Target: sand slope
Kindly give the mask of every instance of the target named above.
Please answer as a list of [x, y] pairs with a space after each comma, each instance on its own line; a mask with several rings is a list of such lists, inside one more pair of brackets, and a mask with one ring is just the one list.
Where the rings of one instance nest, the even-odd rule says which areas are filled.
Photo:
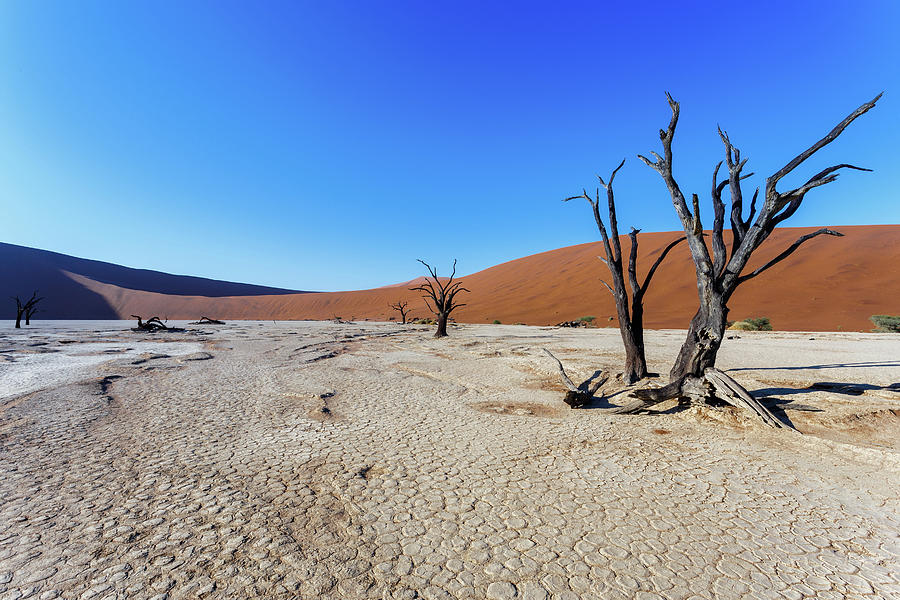
[[[741, 287], [731, 302], [731, 318], [735, 320], [756, 316], [768, 316], [777, 330], [871, 330], [871, 314], [900, 314], [900, 225], [834, 227], [846, 235], [842, 239], [824, 236], [807, 242], [792, 257]], [[598, 279], [609, 274], [597, 257], [603, 251], [599, 242], [558, 249], [507, 262], [463, 278], [472, 293], [464, 296], [467, 305], [454, 314], [459, 322], [486, 323], [498, 319], [504, 323], [551, 324], [588, 315], [596, 316], [600, 325], [616, 326], [612, 299]], [[173, 318], [197, 318], [202, 315], [227, 319], [327, 319], [337, 315], [347, 319], [385, 320], [396, 314], [387, 306], [399, 299], [407, 299], [415, 316], [429, 315], [418, 294], [398, 285], [361, 291], [211, 298], [137, 291], [72, 273], [70, 278], [102, 297], [119, 316], [156, 314]], [[645, 301], [647, 328], [685, 328], [697, 305], [694, 269], [685, 245], [676, 249], [658, 271]], [[757, 253], [751, 269], [778, 254], [797, 238], [816, 228], [785, 228], [777, 230]], [[677, 233], [641, 233], [638, 273], [641, 278], [663, 247], [677, 237]], [[625, 239], [623, 253], [629, 246]]]

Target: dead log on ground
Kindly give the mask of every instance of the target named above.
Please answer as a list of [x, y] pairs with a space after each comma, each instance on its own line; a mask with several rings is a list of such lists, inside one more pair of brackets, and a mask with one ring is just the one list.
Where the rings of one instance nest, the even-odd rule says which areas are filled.
[[598, 371], [595, 375], [576, 386], [572, 380], [568, 377], [560, 360], [556, 357], [548, 350], [544, 347], [543, 351], [556, 362], [563, 382], [568, 390], [563, 401], [572, 408], [581, 408], [593, 400], [596, 393], [599, 389], [608, 379], [608, 377], [601, 377], [603, 371]]
[[223, 325], [226, 323], [223, 321], [209, 318], [209, 317], [202, 316], [197, 322], [193, 322], [189, 324], [196, 325]]
[[143, 321], [141, 316], [136, 315], [131, 315], [131, 317], [137, 319], [137, 327], [132, 330], [137, 331], [143, 331], [153, 333], [161, 331], [174, 332], [182, 332], [185, 330], [181, 328], [169, 327], [163, 323], [158, 316], [152, 317], [146, 321]]

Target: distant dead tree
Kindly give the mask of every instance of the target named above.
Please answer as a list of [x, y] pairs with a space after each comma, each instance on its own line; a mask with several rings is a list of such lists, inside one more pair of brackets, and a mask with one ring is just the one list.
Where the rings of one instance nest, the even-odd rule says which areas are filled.
[[457, 261], [454, 260], [451, 276], [445, 281], [441, 281], [435, 269], [420, 259], [417, 260], [429, 270], [430, 277], [426, 277], [425, 283], [409, 289], [422, 292], [427, 306], [436, 315], [437, 327], [434, 337], [438, 338], [447, 336], [447, 323], [450, 313], [457, 308], [466, 304], [456, 304], [455, 297], [460, 292], [471, 292], [463, 287], [460, 281], [454, 282]]
[[583, 198], [590, 203], [596, 223], [602, 238], [606, 258], [598, 257], [609, 269], [613, 285], [600, 280], [613, 296], [615, 302], [620, 331], [626, 355], [623, 379], [625, 383], [630, 384], [648, 376], [646, 363], [643, 330], [643, 300], [652, 278], [662, 262], [673, 248], [686, 239], [682, 236], [667, 245], [653, 264], [642, 282], [638, 281], [636, 266], [638, 251], [638, 236], [639, 230], [632, 227], [629, 234], [630, 248], [628, 267], [628, 277], [631, 293], [630, 308], [628, 293], [626, 288], [613, 187], [613, 182], [617, 173], [625, 164], [625, 159], [613, 170], [608, 183], [598, 176], [600, 184], [606, 191], [608, 211], [609, 234], [600, 213], [600, 188], [596, 188], [596, 194], [593, 198], [585, 189], [580, 196], [575, 196], [564, 199], [566, 201]]
[[24, 316], [26, 321], [26, 325], [30, 325], [31, 317], [37, 312], [36, 305], [44, 298], [40, 297], [37, 297], [37, 291], [35, 291], [30, 299], [24, 301], [18, 296], [12, 298], [16, 303], [17, 308], [16, 317], [15, 328], [21, 328], [21, 321]]
[[[711, 195], [713, 207], [712, 254], [704, 241], [698, 195], [693, 193], [690, 208], [674, 176], [672, 144], [680, 110], [679, 103], [666, 93], [672, 115], [667, 129], [659, 131], [664, 155], [652, 152], [655, 161], [639, 155], [641, 160], [660, 174], [669, 192], [676, 212], [683, 226], [695, 266], [700, 306], [690, 324], [687, 337], [670, 372], [670, 382], [666, 387], [635, 391], [638, 400], [622, 412], [635, 412], [667, 399], [679, 398], [685, 401], [705, 401], [716, 395], [729, 402], [751, 409], [770, 425], [780, 426], [779, 422], [735, 381], [715, 368], [716, 357], [724, 336], [729, 301], [739, 285], [761, 274], [790, 255], [805, 242], [820, 235], [842, 236], [838, 232], [825, 228], [802, 236], [772, 259], [749, 273], [742, 274], [751, 256], [778, 226], [796, 212], [809, 191], [835, 181], [841, 169], [868, 170], [848, 164], [830, 166], [815, 174], [798, 187], [785, 192], [778, 191], [776, 187], [779, 182], [817, 152], [835, 140], [856, 119], [874, 107], [881, 94], [860, 106], [839, 123], [824, 137], [802, 152], [765, 180], [763, 203], [756, 217], [756, 206], [759, 188], [753, 193], [748, 214], [744, 216], [742, 181], [754, 174], [741, 174], [747, 161], [725, 132], [719, 129], [719, 135], [724, 145], [728, 177], [720, 182], [718, 176], [723, 160], [718, 163], [713, 172]], [[722, 195], [727, 186], [731, 200], [730, 221], [733, 238], [729, 255], [723, 235], [726, 210]]]
[[399, 312], [401, 316], [402, 320], [402, 324], [407, 324], [407, 315], [409, 311], [407, 309], [408, 305], [407, 301], [398, 300], [396, 303], [389, 305], [390, 308]]
[[30, 321], [34, 315], [38, 311], [36, 307], [38, 302], [44, 298], [39, 298], [27, 308], [25, 312], [26, 326], [30, 325]]
[[142, 317], [137, 315], [131, 315], [132, 318], [136, 318], [138, 322], [136, 329], [137, 330], [152, 332], [163, 330], [169, 330], [170, 328], [163, 323], [160, 318], [155, 316], [150, 318], [146, 322], [142, 321]]

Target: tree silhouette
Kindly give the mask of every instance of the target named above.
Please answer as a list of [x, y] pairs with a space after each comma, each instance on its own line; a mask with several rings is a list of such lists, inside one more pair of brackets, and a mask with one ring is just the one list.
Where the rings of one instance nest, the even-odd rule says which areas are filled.
[[452, 311], [465, 304], [457, 304], [455, 298], [458, 293], [471, 291], [461, 286], [462, 282], [454, 280], [457, 262], [454, 258], [451, 276], [445, 281], [441, 281], [437, 274], [436, 270], [422, 260], [416, 259], [428, 269], [430, 277], [426, 276], [425, 282], [418, 286], [411, 288], [411, 291], [422, 291], [427, 306], [435, 314], [437, 321], [437, 328], [434, 337], [438, 338], [447, 336], [447, 321]]
[[391, 308], [399, 312], [401, 316], [402, 320], [402, 324], [406, 324], [408, 311], [407, 310], [408, 302], [406, 301], [399, 300], [395, 303], [388, 306]]
[[[659, 131], [664, 155], [651, 152], [654, 160], [638, 155], [641, 160], [660, 174], [666, 186], [684, 230], [695, 266], [700, 306], [690, 324], [687, 337], [670, 372], [670, 384], [657, 390], [641, 390], [635, 393], [643, 401], [633, 409], [639, 410], [668, 398], [705, 399], [715, 392], [729, 396], [722, 383], [725, 379], [729, 390], [746, 400], [749, 396], [741, 386], [714, 368], [717, 354], [724, 336], [729, 300], [741, 284], [761, 274], [789, 256], [807, 241], [821, 235], [842, 236], [839, 232], [824, 228], [802, 236], [771, 260], [749, 273], [743, 273], [750, 258], [777, 226], [792, 216], [798, 209], [809, 191], [835, 181], [841, 169], [870, 170], [844, 163], [828, 167], [813, 175], [800, 186], [785, 192], [777, 191], [778, 183], [817, 152], [835, 140], [856, 119], [874, 107], [881, 94], [860, 106], [840, 122], [824, 137], [802, 152], [765, 180], [762, 205], [757, 213], [758, 187], [753, 194], [748, 212], [744, 210], [744, 198], [741, 182], [752, 175], [742, 173], [747, 161], [723, 129], [718, 131], [725, 150], [725, 160], [718, 163], [713, 170], [711, 193], [713, 208], [712, 253], [704, 242], [698, 194], [693, 194], [690, 208], [674, 176], [672, 143], [680, 112], [679, 103], [666, 93], [672, 115], [667, 129]], [[731, 201], [730, 220], [732, 239], [730, 256], [723, 237], [726, 209], [722, 195], [727, 187]], [[724, 161], [728, 171], [727, 179], [719, 180], [719, 171]]]
[[37, 297], [37, 291], [35, 291], [30, 299], [23, 302], [21, 298], [17, 296], [12, 298], [17, 304], [15, 328], [21, 328], [21, 321], [24, 316], [26, 321], [26, 325], [30, 325], [31, 317], [37, 312], [36, 305], [45, 298], [41, 297]]
[[595, 221], [602, 238], [606, 258], [599, 257], [607, 266], [610, 272], [613, 286], [601, 281], [613, 296], [615, 302], [620, 331], [626, 354], [623, 378], [626, 383], [630, 384], [646, 377], [648, 373], [646, 363], [643, 330], [643, 300], [650, 283], [659, 266], [673, 248], [686, 239], [683, 235], [667, 245], [653, 264], [643, 281], [639, 283], [636, 270], [639, 230], [632, 227], [629, 234], [630, 248], [628, 267], [628, 277], [631, 293], [630, 308], [628, 292], [626, 288], [613, 187], [615, 176], [625, 163], [625, 159], [613, 170], [608, 183], [598, 176], [600, 184], [606, 191], [607, 198], [609, 229], [608, 233], [600, 212], [600, 188], [597, 188], [595, 197], [590, 196], [585, 189], [581, 195], [567, 198], [563, 201], [584, 198], [591, 204]]

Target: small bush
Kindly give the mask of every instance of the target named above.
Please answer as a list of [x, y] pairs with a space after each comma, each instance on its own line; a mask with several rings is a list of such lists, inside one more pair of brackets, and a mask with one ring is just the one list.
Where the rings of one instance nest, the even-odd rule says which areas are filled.
[[876, 326], [875, 332], [885, 332], [900, 333], [900, 316], [882, 315], [874, 315], [869, 318]]
[[514, 323], [514, 325], [525, 325], [525, 323], [521, 322], [518, 322]]
[[496, 319], [494, 319], [493, 322], [493, 324], [502, 324], [500, 320]]
[[773, 331], [769, 318], [765, 317], [759, 317], [757, 318], [750, 318], [740, 321], [735, 322], [728, 327], [729, 329], [745, 331]]
[[578, 319], [579, 321], [589, 323], [595, 320], [596, 316], [583, 316]]

